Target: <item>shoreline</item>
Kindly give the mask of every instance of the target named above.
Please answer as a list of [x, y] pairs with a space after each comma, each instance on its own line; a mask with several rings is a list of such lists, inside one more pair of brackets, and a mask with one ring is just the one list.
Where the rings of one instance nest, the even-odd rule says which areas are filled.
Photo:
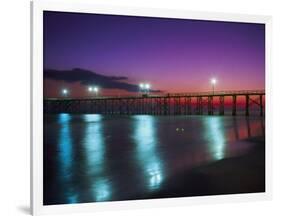
[[185, 197], [192, 196], [222, 195], [225, 194], [250, 193], [265, 192], [265, 137], [255, 137], [242, 140], [248, 142], [254, 142], [255, 146], [247, 153], [240, 156], [227, 158], [196, 167], [189, 170], [184, 170], [174, 176], [169, 177], [162, 185], [163, 189], [151, 194], [147, 196], [143, 196], [144, 199], [159, 198]]

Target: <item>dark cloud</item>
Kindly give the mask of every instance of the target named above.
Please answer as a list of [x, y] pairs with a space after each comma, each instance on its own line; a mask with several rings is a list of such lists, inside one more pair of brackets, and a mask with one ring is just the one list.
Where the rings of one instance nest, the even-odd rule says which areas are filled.
[[[114, 89], [118, 89], [125, 90], [131, 92], [138, 92], [139, 90], [139, 86], [137, 85], [124, 82], [122, 81], [127, 81], [129, 77], [117, 76], [107, 76], [96, 73], [95, 72], [79, 68], [75, 68], [71, 70], [61, 70], [45, 69], [44, 72], [44, 79], [49, 79], [68, 82], [70, 83], [79, 82], [83, 85], [97, 85], [102, 87], [103, 88]], [[151, 92], [161, 92], [158, 90], [151, 90]]]

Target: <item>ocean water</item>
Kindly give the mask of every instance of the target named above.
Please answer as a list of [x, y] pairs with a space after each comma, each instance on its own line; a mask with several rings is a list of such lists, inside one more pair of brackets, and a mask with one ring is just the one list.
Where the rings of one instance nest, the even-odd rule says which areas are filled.
[[69, 114], [64, 113], [53, 115], [44, 115], [44, 205], [95, 202], [138, 199], [144, 194], [149, 195], [165, 188], [165, 181], [182, 172], [204, 164], [209, 164], [227, 158], [242, 156], [256, 146], [255, 142], [246, 142], [250, 138], [264, 136], [264, 117], [254, 116], [247, 117], [243, 116], [164, 116], [142, 115], [115, 116], [95, 114]]

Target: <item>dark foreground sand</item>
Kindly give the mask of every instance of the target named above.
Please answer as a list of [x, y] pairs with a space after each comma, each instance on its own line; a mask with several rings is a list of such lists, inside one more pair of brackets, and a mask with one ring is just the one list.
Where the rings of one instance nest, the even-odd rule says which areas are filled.
[[255, 146], [246, 154], [242, 156], [224, 159], [218, 161], [210, 164], [205, 165], [189, 170], [184, 171], [167, 179], [162, 186], [163, 190], [153, 194], [145, 195], [141, 198], [155, 198], [176, 197], [193, 196], [212, 195], [227, 194], [244, 193], [265, 192], [265, 142], [264, 137], [257, 137], [245, 140], [248, 142], [254, 142]]

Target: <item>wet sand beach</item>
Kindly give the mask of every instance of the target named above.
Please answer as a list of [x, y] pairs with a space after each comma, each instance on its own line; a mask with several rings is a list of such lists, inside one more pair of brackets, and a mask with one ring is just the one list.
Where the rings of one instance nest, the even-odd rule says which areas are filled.
[[156, 197], [174, 197], [197, 196], [208, 195], [227, 194], [246, 193], [265, 192], [265, 142], [264, 137], [256, 137], [241, 141], [246, 142], [255, 143], [255, 146], [246, 154], [242, 156], [228, 158], [213, 162], [206, 165], [199, 166], [189, 170], [184, 170], [176, 175], [169, 178], [163, 183], [163, 189], [156, 193], [149, 196]]

